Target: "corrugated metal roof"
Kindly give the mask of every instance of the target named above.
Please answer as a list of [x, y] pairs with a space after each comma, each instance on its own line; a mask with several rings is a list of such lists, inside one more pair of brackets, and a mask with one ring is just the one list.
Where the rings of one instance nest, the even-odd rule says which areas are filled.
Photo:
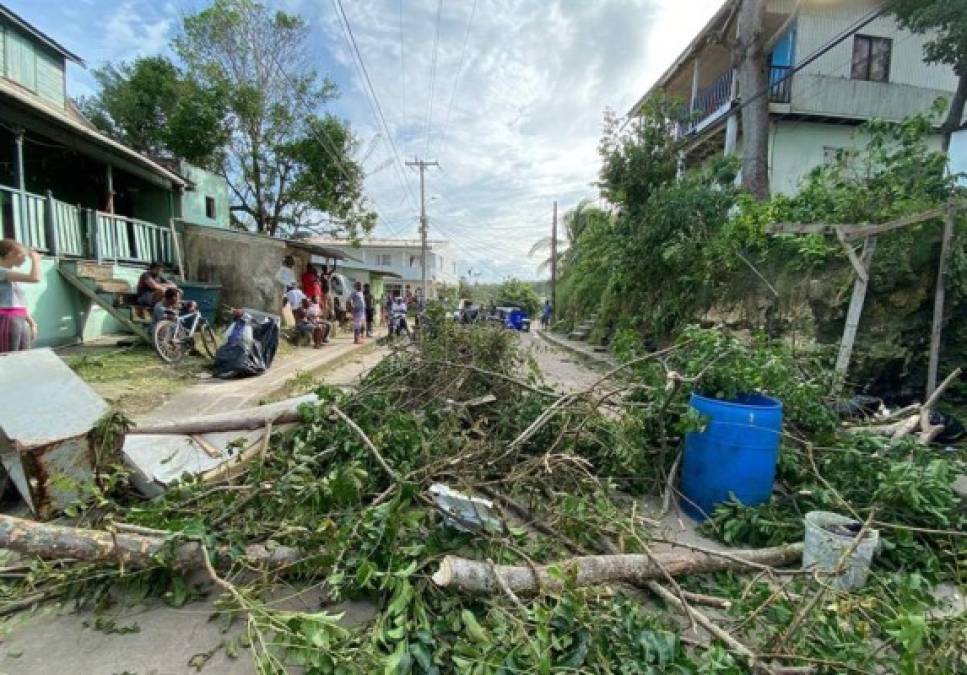
[[0, 354], [0, 433], [21, 450], [42, 447], [54, 442], [83, 435], [89, 432], [97, 421], [109, 410], [108, 404], [86, 383], [79, 377], [51, 350], [47, 348]]

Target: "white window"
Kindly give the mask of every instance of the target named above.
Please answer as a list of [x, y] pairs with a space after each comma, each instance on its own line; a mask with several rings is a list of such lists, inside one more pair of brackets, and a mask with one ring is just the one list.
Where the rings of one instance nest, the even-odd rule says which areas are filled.
[[392, 254], [377, 254], [376, 261], [378, 266], [383, 266], [387, 267], [392, 266]]

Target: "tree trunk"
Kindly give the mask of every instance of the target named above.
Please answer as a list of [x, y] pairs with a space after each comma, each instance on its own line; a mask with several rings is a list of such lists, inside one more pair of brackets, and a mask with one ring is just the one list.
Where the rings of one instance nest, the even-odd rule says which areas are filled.
[[959, 76], [959, 81], [957, 90], [951, 102], [951, 106], [946, 120], [941, 128], [943, 136], [943, 152], [947, 153], [950, 148], [953, 133], [960, 129], [963, 123], [964, 113], [967, 106], [967, 72]]
[[[7, 548], [22, 554], [36, 556], [46, 559], [71, 559], [85, 562], [119, 564], [134, 568], [154, 567], [169, 554], [167, 538], [51, 525], [0, 514], [0, 548]], [[275, 568], [291, 565], [305, 558], [303, 552], [284, 546], [270, 548], [263, 545], [251, 545], [245, 548], [245, 557], [250, 563]], [[204, 567], [202, 546], [195, 542], [186, 542], [170, 551], [171, 566], [181, 569]]]
[[[637, 554], [581, 556], [558, 562], [553, 565], [527, 566], [503, 566], [446, 555], [432, 579], [436, 585], [445, 588], [453, 587], [469, 593], [499, 593], [508, 588], [515, 593], [537, 591], [540, 587], [558, 589], [562, 584], [550, 570], [552, 566], [568, 574], [573, 574], [577, 587], [622, 582], [640, 586], [649, 581], [665, 579], [665, 571], [673, 576], [769, 566], [785, 565], [800, 560], [803, 544], [796, 543], [778, 547], [754, 550], [729, 551], [726, 557], [695, 552], [657, 555], [658, 566], [650, 556]], [[501, 578], [499, 584], [494, 574]]]
[[766, 9], [766, 0], [742, 0], [738, 16], [738, 29], [735, 60], [737, 64], [740, 97], [742, 102], [742, 128], [743, 148], [742, 169], [743, 185], [759, 200], [769, 199], [770, 191], [768, 169], [769, 122], [769, 95], [765, 91], [769, 83], [767, 56], [764, 50], [764, 24]]

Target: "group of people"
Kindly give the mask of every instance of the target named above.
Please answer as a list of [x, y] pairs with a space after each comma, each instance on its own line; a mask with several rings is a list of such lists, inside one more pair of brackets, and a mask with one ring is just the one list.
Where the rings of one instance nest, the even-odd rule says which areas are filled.
[[369, 284], [356, 283], [345, 307], [332, 290], [332, 279], [335, 269], [321, 266], [321, 270], [314, 264], [308, 264], [300, 280], [302, 284], [297, 284], [294, 270], [295, 262], [293, 256], [286, 256], [276, 276], [277, 281], [285, 287], [284, 302], [291, 308], [297, 332], [311, 336], [314, 347], [319, 348], [328, 343], [335, 326], [344, 324], [351, 316], [355, 343], [360, 344], [368, 337], [372, 337], [375, 314], [375, 307]]
[[150, 310], [152, 328], [169, 315], [195, 311], [198, 305], [193, 301], [183, 302], [183, 291], [173, 282], [164, 276], [162, 262], [152, 262], [146, 271], [140, 275], [136, 289], [137, 305]]

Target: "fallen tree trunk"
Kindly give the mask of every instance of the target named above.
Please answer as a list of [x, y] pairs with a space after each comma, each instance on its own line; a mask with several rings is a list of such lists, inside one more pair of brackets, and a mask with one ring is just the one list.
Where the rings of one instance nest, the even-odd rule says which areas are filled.
[[[549, 565], [531, 566], [492, 566], [488, 563], [447, 555], [432, 578], [439, 587], [452, 588], [471, 593], [500, 593], [504, 585], [515, 593], [533, 592], [541, 588], [559, 589], [561, 584], [551, 571], [552, 567], [574, 576], [577, 587], [621, 582], [637, 585], [665, 578], [665, 572], [673, 576], [758, 567], [763, 565], [778, 566], [793, 563], [801, 558], [802, 544], [797, 543], [773, 548], [731, 551], [727, 558], [710, 554], [696, 553], [655, 555], [655, 560], [643, 554], [579, 556]], [[499, 574], [500, 584], [494, 576]]]
[[251, 430], [262, 428], [270, 421], [277, 425], [302, 421], [302, 416], [299, 409], [302, 404], [315, 404], [319, 399], [313, 394], [262, 406], [166, 422], [150, 423], [136, 426], [127, 433], [134, 434], [197, 434]]
[[[167, 538], [129, 533], [66, 527], [36, 522], [0, 514], [0, 548], [7, 548], [21, 554], [36, 556], [46, 559], [58, 559], [67, 558], [84, 562], [118, 564], [134, 568], [143, 568], [157, 565], [160, 560], [168, 559], [173, 567], [183, 569], [205, 567], [204, 551], [198, 542], [186, 542], [170, 548]], [[244, 559], [251, 564], [271, 568], [277, 568], [291, 565], [305, 558], [305, 553], [285, 546], [269, 547], [259, 544], [246, 547]]]

